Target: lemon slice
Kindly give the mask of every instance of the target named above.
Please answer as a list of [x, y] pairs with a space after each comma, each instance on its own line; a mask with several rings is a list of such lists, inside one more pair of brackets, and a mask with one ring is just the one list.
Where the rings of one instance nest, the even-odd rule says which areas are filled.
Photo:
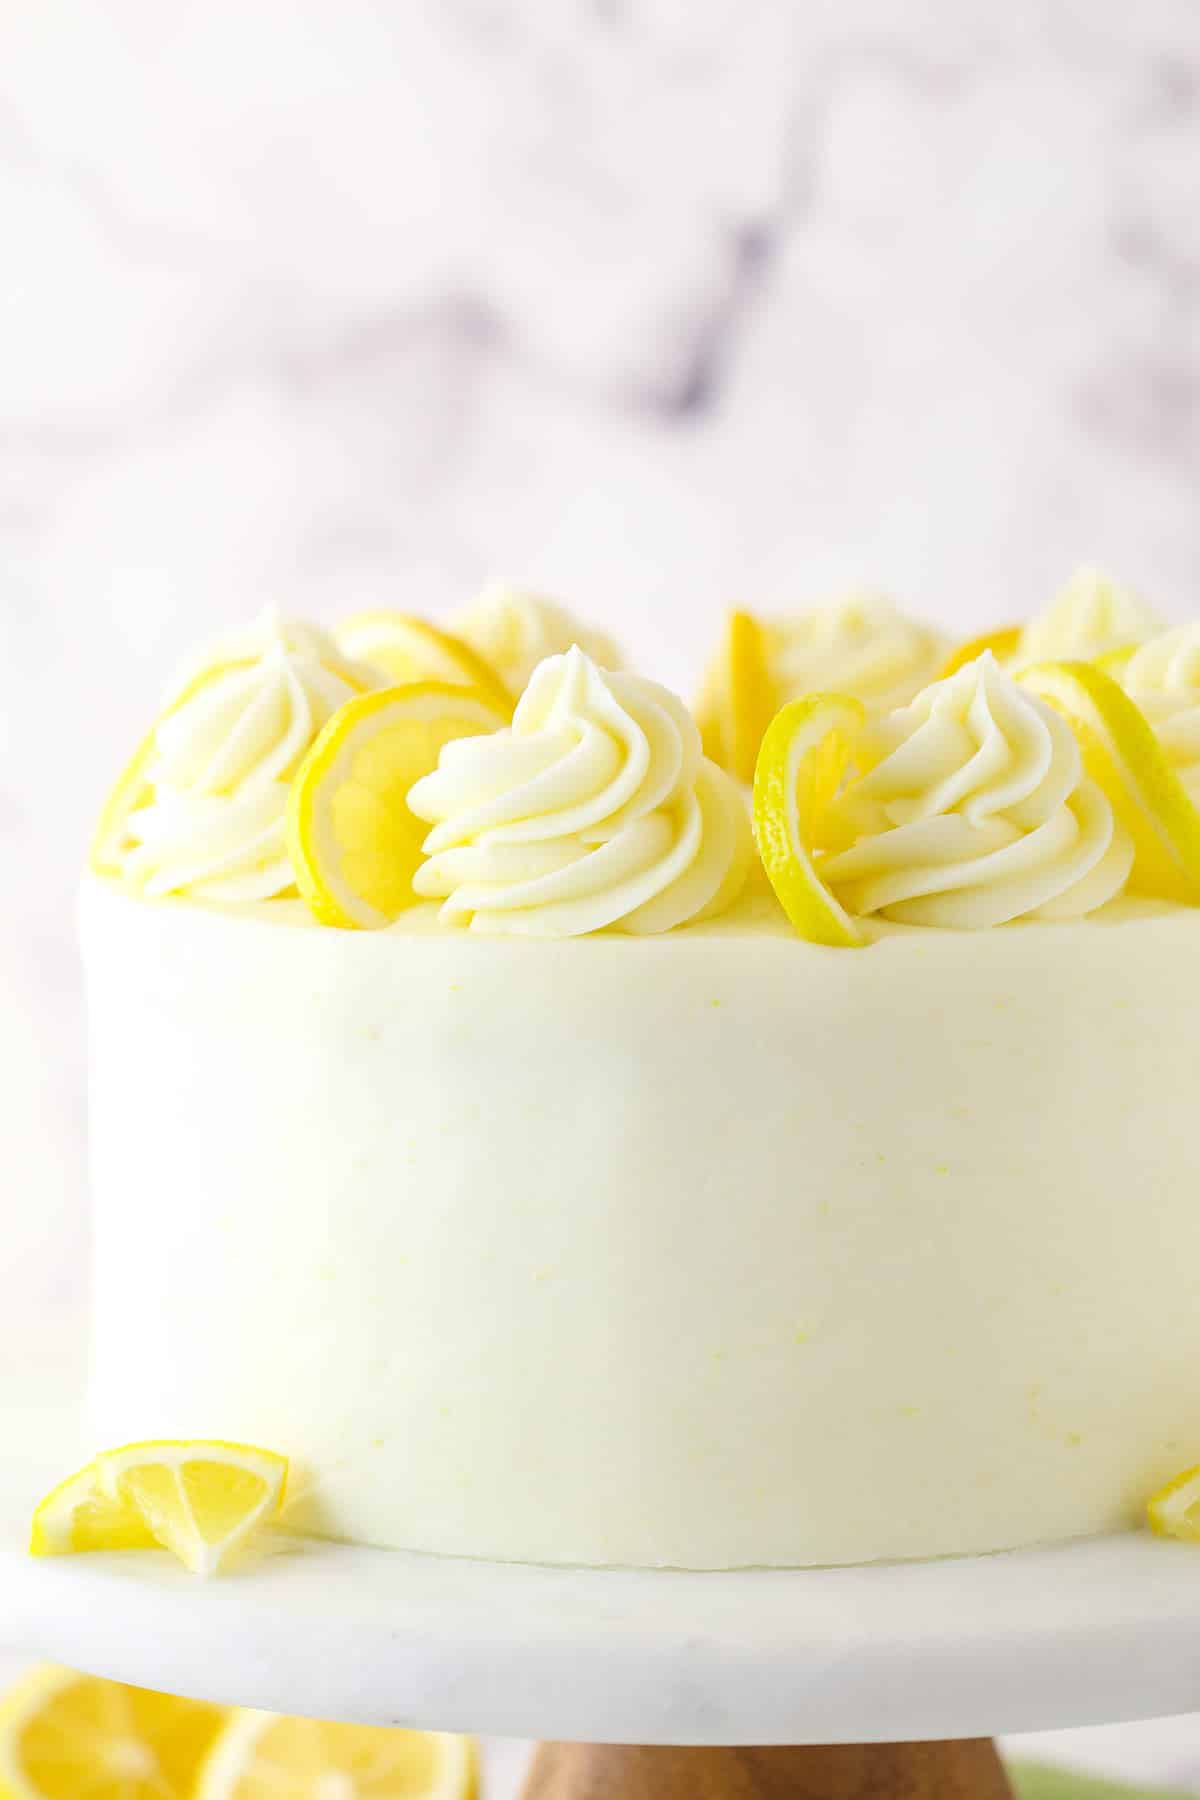
[[122, 874], [122, 855], [126, 845], [126, 827], [130, 815], [150, 797], [147, 770], [155, 750], [158, 725], [190, 701], [209, 681], [219, 678], [240, 665], [228, 663], [201, 672], [188, 681], [164, 709], [144, 737], [115, 783], [103, 805], [93, 833], [88, 858], [89, 866], [94, 873], [117, 878]]
[[125, 846], [127, 821], [132, 813], [148, 796], [147, 769], [155, 750], [156, 728], [152, 728], [143, 739], [106, 798], [94, 830], [88, 854], [88, 864], [93, 873], [109, 877], [119, 877], [122, 872], [122, 854]]
[[1107, 795], [1114, 811], [1134, 839], [1135, 857], [1129, 883], [1130, 891], [1200, 905], [1200, 816], [1142, 712], [1111, 676], [1095, 664], [1080, 662], [1043, 663], [1021, 673], [1019, 681], [1066, 715], [1080, 742], [1087, 771]]
[[452, 739], [494, 732], [507, 724], [508, 712], [497, 709], [488, 693], [432, 682], [378, 690], [349, 702], [327, 723], [298, 770], [289, 797], [288, 846], [298, 886], [320, 922], [337, 928], [383, 928], [416, 901], [412, 883], [429, 827], [410, 811], [406, 797], [417, 780], [435, 769], [441, 749]]
[[96, 1678], [52, 1665], [38, 1665], [0, 1701], [0, 1793], [4, 1800], [141, 1800], [190, 1800], [195, 1777], [227, 1715], [223, 1708]]
[[1147, 1518], [1151, 1528], [1157, 1535], [1192, 1541], [1200, 1541], [1200, 1465], [1188, 1469], [1167, 1483], [1152, 1496], [1147, 1504]]
[[708, 672], [697, 711], [705, 753], [737, 779], [748, 784], [753, 780], [755, 762], [762, 739], [776, 707], [764, 630], [747, 611], [735, 610], [728, 615], [723, 643]]
[[396, 611], [378, 610], [354, 615], [338, 628], [337, 638], [344, 652], [354, 659], [372, 663], [396, 684], [439, 682], [472, 689], [488, 696], [495, 707], [511, 716], [512, 698], [500, 675], [484, 657], [463, 639], [420, 618]]
[[812, 942], [839, 947], [858, 947], [863, 941], [853, 921], [820, 878], [812, 857], [822, 814], [838, 790], [856, 739], [866, 721], [865, 708], [850, 696], [814, 694], [789, 703], [776, 716], [766, 731], [755, 770], [753, 806], [754, 830], [764, 868], [783, 909], [799, 934]]
[[1023, 627], [1015, 625], [994, 628], [959, 644], [950, 654], [933, 679], [940, 681], [946, 679], [989, 650], [1002, 665], [1017, 652]]
[[278, 1513], [288, 1470], [286, 1459], [259, 1447], [201, 1440], [155, 1440], [107, 1452], [51, 1492], [35, 1510], [29, 1547], [33, 1555], [58, 1555], [90, 1550], [140, 1548], [156, 1543], [174, 1552], [194, 1574], [212, 1575], [229, 1562], [256, 1529]]
[[442, 1733], [330, 1723], [244, 1709], [234, 1714], [207, 1757], [195, 1790], [196, 1800], [313, 1800], [431, 1800], [473, 1800], [477, 1786], [477, 1757], [471, 1738]]

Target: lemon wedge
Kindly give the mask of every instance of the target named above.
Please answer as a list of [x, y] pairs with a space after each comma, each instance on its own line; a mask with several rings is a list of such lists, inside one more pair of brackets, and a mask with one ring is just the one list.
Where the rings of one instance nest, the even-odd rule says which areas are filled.
[[0, 1702], [0, 1795], [5, 1800], [146, 1800], [190, 1800], [197, 1772], [227, 1716], [225, 1709], [89, 1676], [53, 1665], [37, 1665]]
[[35, 1509], [30, 1540], [31, 1554], [44, 1556], [160, 1545], [174, 1552], [194, 1574], [213, 1575], [230, 1561], [258, 1527], [278, 1514], [286, 1479], [287, 1459], [255, 1446], [200, 1440], [158, 1440], [135, 1444], [105, 1453], [50, 1492]]
[[747, 611], [735, 610], [728, 615], [723, 643], [708, 673], [697, 711], [705, 753], [737, 779], [747, 784], [752, 781], [759, 747], [776, 706], [764, 628]]
[[1147, 1518], [1152, 1531], [1157, 1535], [1192, 1541], [1200, 1541], [1200, 1465], [1188, 1469], [1167, 1483], [1152, 1496], [1147, 1504]]
[[814, 694], [789, 703], [774, 717], [763, 739], [754, 778], [753, 815], [755, 836], [766, 874], [785, 912], [799, 934], [810, 941], [837, 947], [859, 947], [863, 941], [854, 922], [820, 878], [813, 857], [821, 816], [838, 790], [856, 740], [866, 721], [866, 711], [858, 700], [844, 695]]
[[468, 1737], [396, 1728], [366, 1727], [295, 1718], [245, 1709], [235, 1712], [208, 1755], [196, 1787], [196, 1800], [282, 1800], [283, 1796], [360, 1800], [473, 1800], [477, 1787], [477, 1761], [473, 1741]]
[[508, 713], [497, 708], [487, 693], [440, 683], [430, 682], [379, 690], [348, 702], [324, 727], [295, 775], [289, 799], [288, 846], [298, 886], [320, 922], [334, 927], [376, 929], [387, 925], [417, 900], [411, 886], [429, 827], [410, 811], [406, 797], [417, 780], [435, 769], [442, 747], [454, 738], [495, 732], [507, 723]]
[[439, 682], [472, 689], [488, 697], [496, 709], [511, 717], [512, 697], [502, 679], [485, 657], [463, 639], [416, 616], [388, 609], [357, 613], [338, 628], [337, 637], [343, 652], [355, 660], [371, 663], [396, 684]]
[[950, 654], [933, 679], [940, 681], [946, 679], [989, 650], [1002, 665], [1017, 652], [1022, 632], [1022, 626], [1013, 625], [994, 628], [959, 644]]
[[39, 1502], [33, 1516], [29, 1548], [32, 1555], [47, 1556], [103, 1550], [120, 1550], [158, 1547], [158, 1540], [136, 1507], [118, 1495], [110, 1495], [102, 1486], [96, 1463], [91, 1463], [59, 1484]]
[[1129, 882], [1130, 892], [1200, 905], [1200, 816], [1168, 760], [1148, 720], [1110, 674], [1092, 662], [1058, 662], [1037, 665], [1020, 673], [1019, 681], [1064, 714], [1079, 738], [1087, 771], [1107, 795], [1114, 812], [1133, 838], [1136, 854]]

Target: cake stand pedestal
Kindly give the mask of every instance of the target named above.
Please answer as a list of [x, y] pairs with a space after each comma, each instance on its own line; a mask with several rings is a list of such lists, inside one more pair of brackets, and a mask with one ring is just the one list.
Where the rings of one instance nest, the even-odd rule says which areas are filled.
[[726, 1800], [877, 1800], [886, 1795], [891, 1800], [1011, 1800], [1011, 1792], [994, 1745], [987, 1739], [949, 1742], [793, 1747], [703, 1748], [548, 1743], [540, 1746], [522, 1800]]
[[30, 1560], [23, 1549], [33, 1502], [70, 1463], [70, 1455], [0, 1468], [0, 1648], [42, 1656], [115, 1679], [208, 1699], [326, 1718], [557, 1740], [543, 1746], [530, 1779], [531, 1800], [782, 1800], [866, 1800], [886, 1792], [902, 1800], [1003, 1800], [1005, 1786], [990, 1735], [1184, 1713], [1200, 1701], [1200, 1549], [1135, 1533], [1042, 1550], [914, 1564], [789, 1572], [686, 1573], [555, 1569], [479, 1562], [278, 1538], [252, 1568], [202, 1583], [162, 1552]]

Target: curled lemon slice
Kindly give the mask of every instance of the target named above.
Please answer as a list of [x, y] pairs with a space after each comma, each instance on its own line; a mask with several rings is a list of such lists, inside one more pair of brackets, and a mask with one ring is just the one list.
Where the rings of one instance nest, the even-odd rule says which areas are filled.
[[188, 702], [205, 686], [239, 665], [230, 663], [205, 670], [191, 678], [173, 697], [141, 741], [115, 783], [103, 805], [92, 836], [88, 861], [92, 872], [116, 878], [122, 873], [122, 858], [127, 839], [127, 823], [131, 814], [149, 798], [148, 768], [155, 751], [158, 725]]
[[320, 733], [297, 772], [289, 796], [288, 847], [299, 888], [320, 922], [334, 927], [375, 929], [385, 926], [416, 901], [412, 883], [429, 827], [408, 808], [407, 796], [416, 781], [436, 768], [441, 748], [452, 739], [498, 731], [508, 722], [508, 710], [498, 708], [488, 693], [443, 683], [428, 682], [380, 690], [355, 698], [337, 712]]
[[753, 808], [755, 837], [767, 876], [791, 923], [802, 937], [817, 943], [839, 947], [859, 947], [863, 941], [853, 921], [821, 879], [812, 854], [820, 833], [820, 818], [838, 790], [856, 739], [866, 722], [865, 708], [854, 698], [841, 695], [814, 694], [789, 703], [776, 716], [765, 733], [755, 770]]
[[186, 1800], [193, 1794], [195, 1776], [227, 1716], [226, 1709], [97, 1678], [53, 1665], [37, 1665], [0, 1702], [0, 1794], [7, 1800], [158, 1800]]
[[379, 610], [355, 614], [337, 629], [338, 642], [347, 656], [373, 664], [395, 684], [438, 682], [472, 689], [487, 696], [497, 709], [511, 715], [512, 697], [500, 676], [488, 661], [465, 640], [418, 617], [397, 611]]
[[31, 1555], [61, 1555], [92, 1550], [142, 1548], [157, 1544], [173, 1551], [194, 1574], [213, 1575], [241, 1549], [253, 1532], [278, 1513], [287, 1476], [287, 1459], [255, 1446], [198, 1440], [154, 1440], [106, 1452], [48, 1494], [35, 1509], [30, 1540]]
[[197, 1800], [267, 1800], [267, 1796], [337, 1796], [349, 1800], [392, 1800], [473, 1800], [477, 1787], [476, 1753], [472, 1739], [445, 1733], [340, 1724], [243, 1709], [235, 1712], [209, 1753], [195, 1788]]
[[1111, 676], [1095, 664], [1080, 662], [1043, 663], [1020, 673], [1020, 682], [1058, 709], [1070, 722], [1080, 742], [1087, 771], [1107, 795], [1115, 814], [1132, 836], [1136, 854], [1129, 882], [1131, 892], [1200, 905], [1200, 816], [1168, 760], [1147, 718]]
[[759, 622], [748, 612], [736, 609], [728, 615], [723, 643], [708, 672], [697, 710], [705, 752], [738, 780], [749, 784], [753, 779], [758, 750], [776, 707], [765, 635]]
[[148, 796], [147, 770], [155, 749], [156, 728], [152, 728], [143, 739], [115, 783], [104, 803], [93, 833], [88, 856], [88, 864], [93, 873], [114, 878], [121, 875], [127, 824], [131, 814]]
[[1154, 1534], [1192, 1541], [1200, 1541], [1200, 1465], [1185, 1471], [1160, 1488], [1147, 1502], [1147, 1519]]
[[934, 679], [945, 680], [989, 650], [1002, 665], [1017, 652], [1023, 627], [1014, 625], [994, 628], [959, 644], [949, 655]]

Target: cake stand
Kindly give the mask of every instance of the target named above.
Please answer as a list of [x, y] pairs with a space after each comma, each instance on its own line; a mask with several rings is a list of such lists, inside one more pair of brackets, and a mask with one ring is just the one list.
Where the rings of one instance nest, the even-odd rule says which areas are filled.
[[0, 1647], [43, 1656], [123, 1681], [302, 1715], [558, 1740], [542, 1746], [526, 1793], [541, 1800], [655, 1796], [693, 1800], [758, 1796], [972, 1795], [1003, 1800], [1007, 1790], [989, 1735], [1150, 1717], [1194, 1708], [1200, 1696], [1200, 1549], [1135, 1533], [1047, 1549], [928, 1563], [789, 1572], [694, 1573], [573, 1570], [477, 1562], [279, 1538], [245, 1571], [199, 1583], [164, 1553], [142, 1552], [33, 1561], [22, 1548], [32, 1501], [67, 1464], [29, 1458], [0, 1466]]

